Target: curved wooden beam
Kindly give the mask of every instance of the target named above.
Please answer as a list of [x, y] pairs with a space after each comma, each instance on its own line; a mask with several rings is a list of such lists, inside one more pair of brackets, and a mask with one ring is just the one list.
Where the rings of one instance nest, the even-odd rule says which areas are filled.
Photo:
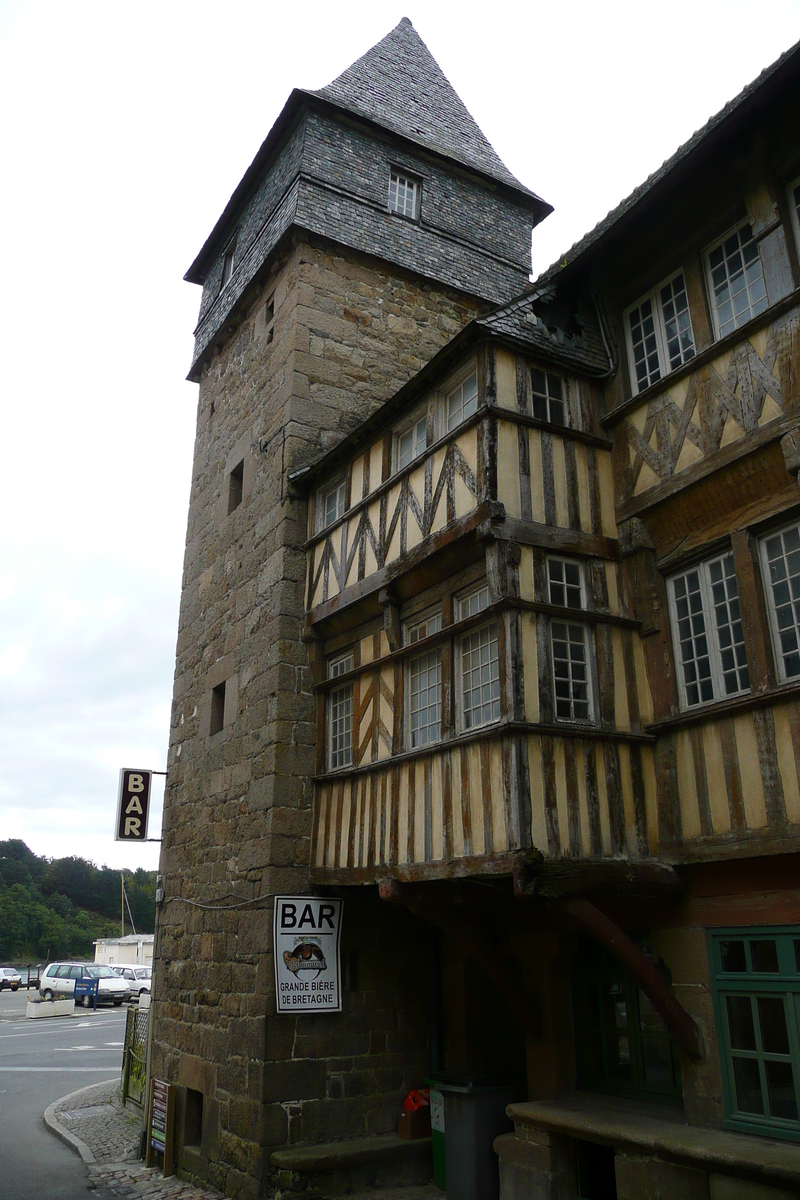
[[638, 985], [660, 1014], [668, 1030], [682, 1050], [696, 1062], [704, 1058], [702, 1039], [695, 1021], [677, 1000], [660, 973], [636, 945], [618, 926], [587, 900], [577, 898], [565, 902], [560, 907], [607, 948], [632, 974]]

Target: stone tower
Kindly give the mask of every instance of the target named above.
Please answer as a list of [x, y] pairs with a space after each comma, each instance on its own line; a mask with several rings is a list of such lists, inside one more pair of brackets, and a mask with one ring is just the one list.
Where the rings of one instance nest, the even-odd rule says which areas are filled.
[[[344, 947], [362, 951], [339, 1017], [275, 1016], [271, 931], [272, 895], [307, 891], [311, 788], [317, 733], [307, 648], [301, 640], [307, 527], [306, 503], [292, 494], [290, 476], [362, 420], [418, 370], [471, 318], [525, 290], [529, 276], [531, 230], [551, 209], [515, 179], [498, 158], [408, 20], [404, 21], [325, 89], [293, 92], [186, 277], [203, 288], [191, 378], [199, 383], [198, 417], [177, 650], [161, 868], [166, 896], [159, 914], [154, 1015], [153, 1072], [176, 1085], [178, 1168], [236, 1195], [268, 1195], [270, 1152], [289, 1143], [322, 1142], [385, 1132], [395, 1123], [398, 1092], [426, 1060], [425, 942], [409, 919], [391, 914], [379, 925], [368, 917], [373, 898], [363, 894], [348, 907]], [[395, 962], [396, 987], [390, 995], [374, 984], [368, 957], [375, 944]]]

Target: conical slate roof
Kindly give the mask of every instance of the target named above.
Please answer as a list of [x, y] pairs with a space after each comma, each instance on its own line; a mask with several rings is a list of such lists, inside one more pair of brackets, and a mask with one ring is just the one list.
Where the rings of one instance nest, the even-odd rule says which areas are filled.
[[433, 151], [460, 162], [529, 195], [534, 195], [511, 174], [477, 125], [408, 18], [404, 18], [393, 30], [328, 85], [313, 94], [360, 115]]

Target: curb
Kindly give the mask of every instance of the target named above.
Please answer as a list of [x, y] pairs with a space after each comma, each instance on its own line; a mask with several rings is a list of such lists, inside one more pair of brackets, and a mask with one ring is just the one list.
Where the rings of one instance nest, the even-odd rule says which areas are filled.
[[76, 1153], [80, 1156], [84, 1163], [91, 1164], [96, 1162], [95, 1156], [87, 1144], [76, 1135], [67, 1130], [57, 1119], [55, 1113], [56, 1107], [73, 1100], [96, 1087], [98, 1084], [92, 1084], [67, 1095], [51, 1103], [44, 1111], [43, 1120], [46, 1128]]

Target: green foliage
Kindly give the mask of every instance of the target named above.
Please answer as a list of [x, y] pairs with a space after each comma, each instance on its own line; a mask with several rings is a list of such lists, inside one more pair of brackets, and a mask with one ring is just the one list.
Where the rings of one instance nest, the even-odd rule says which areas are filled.
[[[104, 866], [100, 868], [82, 858], [49, 859], [37, 856], [19, 839], [0, 841], [0, 960], [40, 961], [65, 957], [94, 958], [93, 942], [98, 938], [119, 936], [121, 899], [120, 872]], [[137, 933], [154, 932], [156, 872], [125, 871], [125, 888]], [[126, 908], [126, 933], [131, 931]]]

